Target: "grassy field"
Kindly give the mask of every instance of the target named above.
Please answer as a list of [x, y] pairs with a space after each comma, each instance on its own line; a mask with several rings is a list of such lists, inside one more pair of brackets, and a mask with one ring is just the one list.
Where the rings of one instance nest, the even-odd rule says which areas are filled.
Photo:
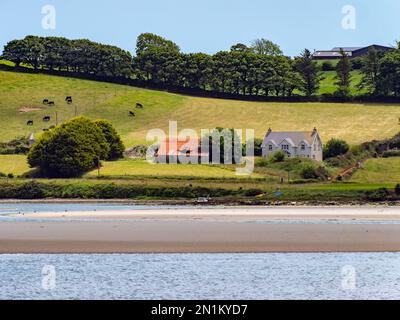
[[[110, 162], [104, 162], [99, 175], [108, 177], [117, 176], [143, 177], [174, 178], [203, 178], [201, 179], [210, 178], [247, 178], [244, 176], [240, 176], [236, 175], [233, 167], [229, 168], [221, 166], [205, 165], [197, 165], [189, 164], [185, 165], [181, 164], [153, 164], [149, 163], [145, 160], [125, 160]], [[87, 175], [89, 177], [94, 177], [98, 175], [98, 171], [94, 170]], [[263, 177], [260, 175], [254, 174], [253, 177]]]
[[[56, 114], [59, 123], [78, 115], [84, 115], [93, 118], [104, 118], [110, 120], [120, 133], [127, 147], [146, 142], [146, 134], [149, 129], [156, 128], [167, 130], [169, 121], [177, 120], [179, 129], [192, 128], [197, 130], [218, 127], [250, 128], [255, 129], [256, 136], [262, 138], [269, 126], [274, 130], [311, 130], [314, 126], [318, 127], [324, 142], [333, 136], [347, 140], [350, 144], [354, 144], [374, 139], [380, 139], [392, 136], [399, 131], [398, 120], [400, 113], [400, 105], [313, 103], [262, 103], [216, 99], [198, 98], [130, 87], [61, 77], [0, 71], [0, 129], [0, 141], [7, 141], [18, 136], [27, 136], [33, 132], [39, 135], [43, 129], [56, 123]], [[41, 102], [45, 97], [56, 102], [56, 107], [43, 106]], [[74, 96], [74, 105], [67, 105], [64, 101], [66, 95]], [[49, 114], [52, 118], [50, 123], [42, 123], [42, 117]], [[145, 107], [142, 111], [134, 108], [136, 102], [141, 102]], [[135, 110], [137, 118], [128, 117], [129, 110]], [[26, 126], [27, 120], [34, 120], [34, 127]], [[28, 112], [20, 112], [22, 108], [38, 109]]]
[[22, 155], [0, 155], [0, 172], [6, 174], [7, 174], [11, 173], [15, 175], [21, 175], [29, 171], [29, 167], [26, 160], [26, 156]]
[[[337, 86], [335, 84], [337, 80], [335, 79], [336, 73], [335, 71], [325, 71], [327, 72], [323, 72], [323, 78], [320, 84], [320, 88], [319, 93], [322, 94], [332, 94], [337, 90]], [[352, 74], [351, 79], [352, 84], [351, 89], [351, 94], [355, 95], [367, 93], [365, 89], [360, 91], [357, 87], [359, 83], [360, 83], [362, 78], [362, 74], [358, 71], [354, 71], [350, 74]]]
[[381, 158], [377, 159], [370, 159], [365, 162], [362, 169], [358, 170], [352, 177], [350, 181], [360, 183], [400, 183], [400, 158]]

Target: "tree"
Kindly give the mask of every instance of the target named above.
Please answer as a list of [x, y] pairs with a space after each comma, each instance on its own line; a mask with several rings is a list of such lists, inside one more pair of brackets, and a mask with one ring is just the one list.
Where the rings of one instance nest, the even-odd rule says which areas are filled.
[[252, 51], [257, 54], [266, 55], [278, 56], [283, 55], [283, 53], [279, 46], [271, 41], [263, 38], [259, 39], [257, 39], [252, 42], [251, 47]]
[[25, 44], [22, 40], [14, 40], [7, 43], [4, 48], [2, 56], [2, 59], [10, 61], [14, 63], [15, 63], [16, 67], [19, 67], [20, 65], [25, 59], [27, 48]]
[[48, 177], [65, 177], [63, 178], [77, 177], [99, 165], [99, 160], [106, 159], [110, 151], [110, 148], [102, 131], [95, 123], [88, 119], [83, 117], [79, 117], [71, 120], [49, 131], [44, 133], [40, 140], [32, 147], [28, 155], [28, 162], [31, 167], [36, 167], [40, 169], [41, 174]]
[[400, 96], [400, 49], [398, 49], [387, 52], [384, 56], [380, 61], [380, 71], [378, 79], [378, 90], [380, 94], [387, 95]]
[[173, 42], [162, 37], [151, 33], [143, 33], [138, 36], [136, 46], [136, 52], [137, 56], [139, 56], [149, 50], [154, 49], [161, 48], [172, 52], [179, 53], [180, 49], [178, 45]]
[[336, 68], [336, 74], [335, 79], [337, 80], [335, 84], [339, 87], [335, 93], [335, 94], [341, 97], [349, 97], [350, 95], [351, 73], [351, 69], [352, 71], [350, 60], [346, 52], [341, 48], [340, 51], [340, 56], [341, 54], [340, 60], [337, 65]]
[[364, 88], [368, 89], [369, 92], [374, 95], [378, 93], [379, 82], [380, 66], [380, 58], [377, 50], [372, 46], [368, 51], [367, 56], [362, 59], [362, 66], [361, 71], [362, 75], [362, 79], [359, 85], [360, 89]]
[[113, 161], [111, 160], [116, 160], [123, 157], [123, 152], [124, 154], [125, 149], [124, 145], [119, 135], [111, 123], [105, 120], [99, 120], [95, 121], [95, 123], [100, 129], [102, 132], [109, 146], [109, 151], [106, 157], [106, 160]]
[[300, 56], [295, 59], [294, 69], [299, 73], [301, 80], [299, 84], [299, 88], [307, 97], [311, 97], [313, 95], [317, 92], [319, 88], [319, 84], [322, 79], [320, 75], [320, 69], [317, 63], [313, 59], [311, 52], [307, 49], [305, 49]]
[[329, 158], [344, 154], [348, 152], [349, 150], [349, 146], [346, 141], [339, 139], [332, 138], [332, 139], [328, 141], [324, 148], [323, 152], [324, 158]]

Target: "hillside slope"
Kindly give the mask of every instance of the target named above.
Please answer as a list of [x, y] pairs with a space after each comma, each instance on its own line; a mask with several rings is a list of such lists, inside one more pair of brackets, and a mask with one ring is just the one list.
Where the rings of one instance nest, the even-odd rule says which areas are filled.
[[[110, 120], [121, 134], [126, 145], [130, 146], [145, 142], [147, 130], [155, 128], [167, 129], [169, 120], [177, 120], [179, 129], [188, 128], [200, 129], [218, 127], [255, 128], [256, 136], [262, 138], [269, 126], [274, 130], [310, 130], [316, 125], [325, 141], [332, 137], [342, 138], [353, 144], [374, 139], [380, 139], [391, 136], [399, 131], [398, 119], [400, 115], [400, 105], [309, 103], [266, 103], [199, 98], [105, 83], [44, 75], [19, 73], [0, 71], [0, 141], [6, 141], [22, 135], [27, 136], [31, 133], [40, 134], [43, 129], [55, 124], [57, 112], [58, 123], [79, 115]], [[56, 107], [43, 106], [41, 101], [45, 98], [55, 101]], [[72, 96], [74, 100], [73, 106], [64, 102], [65, 96]], [[43, 116], [51, 115], [51, 121], [46, 123], [42, 121]], [[134, 109], [137, 102], [144, 104], [144, 109]], [[136, 113], [136, 118], [129, 117], [130, 109]], [[26, 126], [28, 120], [34, 120], [34, 126]]]

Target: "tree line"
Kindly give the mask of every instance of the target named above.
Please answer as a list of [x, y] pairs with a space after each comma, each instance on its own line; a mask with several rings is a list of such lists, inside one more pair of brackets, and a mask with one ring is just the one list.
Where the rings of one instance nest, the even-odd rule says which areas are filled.
[[[266, 39], [255, 40], [249, 46], [240, 43], [232, 46], [230, 50], [218, 52], [212, 55], [203, 53], [183, 53], [176, 43], [154, 34], [144, 33], [137, 38], [135, 56], [117, 47], [97, 43], [87, 40], [70, 40], [65, 38], [28, 36], [24, 39], [11, 41], [5, 46], [2, 58], [14, 62], [17, 66], [28, 65], [35, 69], [46, 68], [44, 69], [84, 73], [99, 76], [129, 78], [145, 83], [172, 87], [207, 90], [222, 93], [242, 95], [289, 97], [295, 95], [301, 95], [309, 97], [317, 95], [323, 76], [323, 66], [314, 60], [311, 52], [306, 49], [297, 57], [292, 58], [285, 56], [279, 46]], [[362, 82], [356, 84], [355, 89], [363, 90], [374, 96], [400, 96], [400, 47], [384, 53], [371, 48], [367, 56], [357, 60], [362, 77]], [[336, 71], [335, 84], [337, 88], [334, 96], [351, 97], [351, 88], [354, 84], [351, 72], [355, 65], [342, 50], [340, 62], [332, 69]]]
[[110, 77], [130, 77], [132, 73], [132, 57], [130, 53], [114, 46], [106, 45], [101, 44], [84, 39], [80, 40], [71, 40], [60, 37], [48, 37], [28, 36], [23, 39], [10, 41], [4, 48], [2, 59], [14, 62], [17, 67], [24, 65], [28, 65], [35, 69], [44, 68], [49, 70], [53, 70], [84, 73]]

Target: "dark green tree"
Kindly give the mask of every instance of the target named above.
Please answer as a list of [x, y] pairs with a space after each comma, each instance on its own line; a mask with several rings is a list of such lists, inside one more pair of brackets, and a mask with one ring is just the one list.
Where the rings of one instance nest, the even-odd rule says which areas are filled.
[[328, 141], [324, 148], [323, 152], [324, 158], [329, 158], [344, 154], [348, 152], [349, 150], [349, 146], [346, 141], [339, 139], [332, 138], [332, 139]]
[[336, 67], [336, 73], [335, 80], [336, 78], [336, 83], [335, 83], [338, 87], [335, 93], [337, 96], [344, 97], [348, 97], [350, 96], [351, 74], [352, 69], [350, 60], [346, 52], [341, 48], [340, 51], [340, 59]]
[[317, 63], [313, 59], [311, 52], [307, 49], [305, 49], [300, 57], [297, 57], [295, 60], [294, 69], [299, 73], [301, 80], [299, 86], [300, 91], [304, 93], [307, 97], [311, 97], [313, 95], [318, 92], [320, 82], [322, 78], [320, 74], [320, 68]]
[[103, 120], [96, 120], [95, 123], [100, 129], [102, 132], [107, 142], [109, 147], [109, 151], [106, 157], [106, 160], [111, 161], [119, 159], [123, 157], [123, 154], [125, 150], [125, 147], [119, 135], [113, 126], [109, 121]]
[[49, 131], [44, 133], [40, 140], [32, 147], [28, 155], [28, 162], [31, 167], [39, 168], [42, 175], [49, 177], [65, 177], [63, 178], [77, 177], [99, 165], [99, 160], [107, 158], [110, 150], [109, 146], [101, 129], [95, 123], [88, 119], [83, 117], [79, 117], [71, 120]]

